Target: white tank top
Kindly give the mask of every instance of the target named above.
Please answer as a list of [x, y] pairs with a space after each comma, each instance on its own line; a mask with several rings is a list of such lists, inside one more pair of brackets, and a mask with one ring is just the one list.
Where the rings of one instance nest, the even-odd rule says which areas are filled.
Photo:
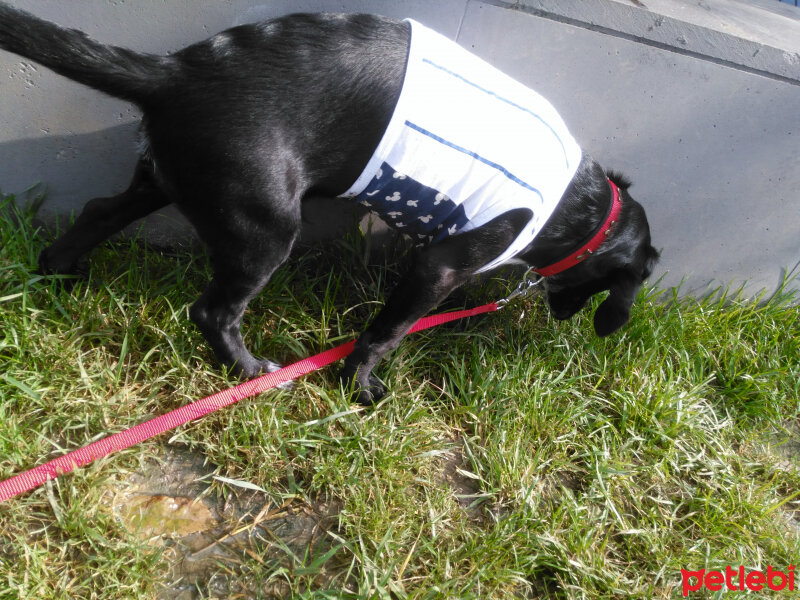
[[356, 199], [400, 231], [435, 242], [482, 225], [514, 208], [528, 208], [533, 215], [520, 234], [505, 251], [476, 272], [484, 272], [501, 265], [526, 248], [534, 239], [556, 207], [578, 167], [582, 152], [556, 111], [547, 100], [433, 30], [409, 19], [411, 30], [410, 52], [401, 94], [384, 135], [361, 175], [342, 196]]

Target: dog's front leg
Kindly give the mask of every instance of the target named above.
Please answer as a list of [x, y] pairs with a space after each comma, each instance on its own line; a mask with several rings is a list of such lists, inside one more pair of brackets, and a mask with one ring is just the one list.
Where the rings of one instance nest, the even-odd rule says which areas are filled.
[[385, 388], [372, 373], [373, 368], [385, 354], [396, 347], [416, 321], [438, 305], [453, 291], [469, 280], [476, 271], [500, 254], [509, 246], [526, 222], [529, 214], [527, 210], [515, 210], [500, 216], [481, 227], [455, 236], [419, 251], [410, 270], [391, 295], [385, 307], [356, 342], [354, 350], [346, 359], [339, 378], [348, 386], [353, 380], [358, 388], [358, 403], [367, 404], [375, 402], [385, 394]]
[[373, 403], [384, 395], [386, 389], [371, 372], [383, 355], [394, 349], [417, 320], [434, 308], [454, 290], [470, 278], [471, 271], [455, 270], [446, 265], [436, 265], [430, 252], [421, 252], [412, 268], [391, 295], [385, 307], [358, 340], [353, 351], [346, 360], [340, 376], [347, 384], [354, 379], [358, 390], [358, 401], [363, 404]]

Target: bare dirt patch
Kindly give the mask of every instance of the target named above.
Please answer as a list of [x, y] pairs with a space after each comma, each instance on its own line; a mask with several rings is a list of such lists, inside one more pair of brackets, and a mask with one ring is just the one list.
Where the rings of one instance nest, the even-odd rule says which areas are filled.
[[152, 461], [143, 472], [133, 475], [128, 485], [120, 486], [112, 502], [113, 510], [130, 533], [152, 544], [163, 544], [171, 568], [158, 600], [191, 600], [198, 597], [283, 598], [291, 593], [287, 583], [279, 578], [271, 582], [256, 582], [241, 572], [241, 565], [246, 561], [268, 563], [290, 574], [315, 557], [330, 556], [314, 578], [314, 583], [322, 587], [344, 566], [345, 554], [335, 536], [338, 508], [334, 503], [310, 502], [294, 499], [277, 502], [262, 492], [226, 486], [224, 496], [211, 490], [212, 467], [206, 464], [201, 456], [167, 447], [161, 459]]

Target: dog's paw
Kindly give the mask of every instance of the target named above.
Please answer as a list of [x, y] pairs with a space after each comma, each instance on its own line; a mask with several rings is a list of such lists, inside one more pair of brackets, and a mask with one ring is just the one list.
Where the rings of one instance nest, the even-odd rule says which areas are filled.
[[58, 287], [67, 292], [71, 292], [79, 276], [77, 269], [75, 264], [64, 261], [60, 261], [54, 257], [52, 252], [48, 252], [51, 248], [47, 248], [39, 254], [37, 273], [55, 279]]
[[[283, 366], [278, 363], [265, 359], [258, 361], [261, 366], [260, 373], [261, 374], [271, 373], [280, 370]], [[294, 385], [294, 381], [290, 380], [279, 384], [276, 388], [284, 390], [289, 390], [293, 389]]]
[[[265, 374], [275, 372], [282, 368], [282, 365], [266, 359], [254, 360], [252, 364], [247, 368], [238, 369], [234, 366], [234, 371], [240, 378], [245, 380], [255, 378]], [[289, 390], [293, 388], [294, 382], [290, 380], [280, 384], [274, 387], [284, 390]]]
[[53, 251], [52, 247], [48, 247], [41, 252], [38, 259], [38, 272], [43, 275], [73, 275], [76, 271], [76, 266], [72, 260], [64, 260], [64, 258]]
[[369, 406], [373, 405], [382, 399], [387, 392], [387, 387], [374, 376], [370, 374], [369, 385], [365, 387], [359, 385], [354, 399], [359, 404], [363, 406]]
[[346, 390], [353, 386], [354, 395], [353, 398], [355, 402], [363, 406], [370, 406], [375, 404], [385, 396], [387, 389], [385, 385], [374, 375], [371, 372], [366, 379], [362, 377], [356, 377], [343, 368], [339, 375], [341, 383]]

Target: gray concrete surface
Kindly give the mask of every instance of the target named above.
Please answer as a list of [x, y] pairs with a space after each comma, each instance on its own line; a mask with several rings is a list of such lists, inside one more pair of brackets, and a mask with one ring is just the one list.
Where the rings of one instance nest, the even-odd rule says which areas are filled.
[[[558, 107], [579, 142], [605, 166], [623, 171], [634, 180], [633, 195], [647, 207], [656, 246], [663, 248], [663, 260], [656, 274], [664, 286], [682, 285], [682, 292], [703, 293], [711, 286], [744, 284], [748, 293], [775, 289], [788, 269], [800, 262], [800, 164], [800, 10], [773, 0], [594, 0], [587, 2], [560, 0], [479, 1], [469, 0], [229, 0], [225, 2], [77, 0], [65, 4], [42, 0], [15, 0], [11, 3], [60, 23], [82, 29], [97, 39], [150, 52], [168, 52], [234, 24], [302, 10], [361, 11], [413, 18], [434, 27], [548, 97]], [[79, 210], [88, 198], [120, 192], [126, 185], [135, 160], [136, 109], [71, 82], [15, 56], [0, 52], [0, 190], [18, 193], [38, 182], [48, 190], [42, 214], [51, 217]], [[190, 230], [174, 211], [149, 218], [147, 235], [160, 244], [186, 241]]]

